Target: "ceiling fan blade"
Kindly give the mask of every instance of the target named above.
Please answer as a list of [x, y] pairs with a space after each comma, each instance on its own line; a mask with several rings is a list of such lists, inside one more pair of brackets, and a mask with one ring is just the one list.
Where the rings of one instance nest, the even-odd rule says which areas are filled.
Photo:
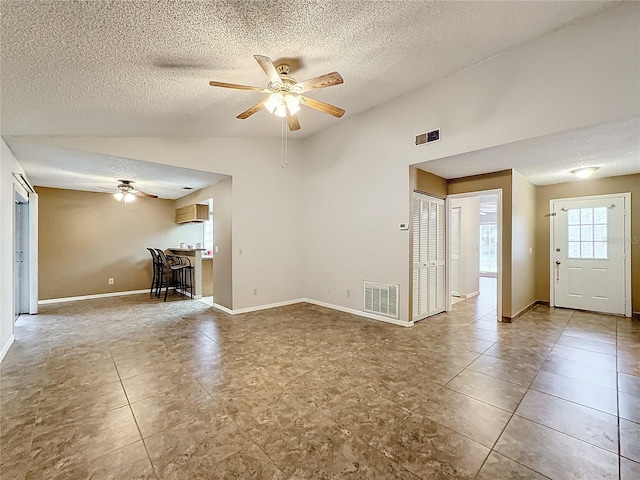
[[343, 116], [346, 110], [332, 105], [312, 98], [300, 95], [300, 99], [303, 101], [301, 103], [304, 105], [339, 118]]
[[287, 123], [290, 131], [295, 131], [300, 129], [300, 124], [296, 115], [287, 115]]
[[304, 81], [297, 84], [297, 86], [301, 88], [301, 93], [303, 93], [315, 89], [319, 89], [341, 84], [343, 83], [343, 79], [338, 72], [333, 72], [327, 74]]
[[252, 115], [256, 113], [263, 108], [267, 100], [264, 100], [251, 107], [237, 116], [236, 118], [241, 119], [245, 119]]
[[215, 87], [221, 87], [234, 89], [254, 91], [265, 92], [269, 93], [269, 91], [263, 88], [259, 87], [249, 86], [234, 84], [226, 83], [222, 82], [210, 81], [209, 84]]
[[157, 199], [158, 197], [159, 196], [150, 194], [137, 190], [133, 192], [136, 194], [134, 195], [142, 197], [151, 198]]
[[254, 57], [258, 62], [269, 78], [270, 82], [275, 83], [283, 83], [272, 61], [269, 57], [258, 55], [254, 55]]

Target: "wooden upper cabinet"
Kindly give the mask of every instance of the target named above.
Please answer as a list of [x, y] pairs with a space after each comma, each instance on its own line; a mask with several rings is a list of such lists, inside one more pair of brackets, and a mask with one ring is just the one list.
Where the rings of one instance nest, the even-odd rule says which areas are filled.
[[209, 219], [209, 206], [205, 204], [192, 204], [176, 209], [175, 212], [175, 222], [179, 224], [183, 223], [196, 222], [201, 222], [205, 221]]

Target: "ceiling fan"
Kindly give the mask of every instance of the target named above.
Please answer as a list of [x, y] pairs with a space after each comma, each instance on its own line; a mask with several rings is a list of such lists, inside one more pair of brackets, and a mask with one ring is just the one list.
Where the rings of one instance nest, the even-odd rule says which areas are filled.
[[286, 117], [290, 131], [300, 130], [300, 125], [296, 115], [301, 106], [307, 106], [338, 118], [344, 116], [345, 110], [335, 106], [306, 96], [301, 94], [309, 91], [342, 84], [344, 80], [338, 72], [333, 72], [298, 83], [293, 77], [289, 77], [290, 65], [285, 63], [274, 65], [271, 59], [265, 56], [253, 55], [269, 78], [269, 85], [265, 88], [211, 81], [210, 86], [253, 91], [269, 94], [267, 98], [238, 115], [237, 119], [246, 119], [265, 107], [271, 113], [280, 117]]
[[136, 196], [158, 199], [157, 195], [150, 194], [134, 189], [132, 184], [135, 182], [128, 180], [117, 180], [120, 182], [117, 186], [118, 191], [114, 195], [116, 200], [128, 203], [134, 200]]

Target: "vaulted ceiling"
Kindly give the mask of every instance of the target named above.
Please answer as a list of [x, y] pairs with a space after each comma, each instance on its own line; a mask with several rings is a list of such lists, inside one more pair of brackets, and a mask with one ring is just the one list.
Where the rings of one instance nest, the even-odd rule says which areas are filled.
[[[346, 109], [345, 119], [565, 26], [575, 20], [615, 6], [613, 1], [544, 2], [532, 1], [505, 2], [349, 1], [121, 1], [3, 1], [1, 5], [1, 95], [0, 128], [4, 138], [37, 184], [84, 189], [130, 172], [132, 178], [149, 167], [125, 158], [101, 158], [32, 144], [24, 137], [55, 136], [93, 136], [278, 137], [281, 133], [280, 120], [264, 110], [244, 121], [234, 117], [264, 97], [262, 93], [209, 87], [210, 80], [266, 87], [268, 79], [252, 55], [260, 54], [291, 64], [291, 75], [299, 81], [337, 70], [343, 76], [345, 84], [315, 91], [310, 96]], [[294, 139], [309, 136], [342, 121], [308, 108], [298, 114], [302, 129], [291, 134]], [[175, 198], [184, 184], [201, 180], [196, 171], [173, 172], [180, 180], [166, 198]], [[108, 162], [120, 169], [116, 171], [103, 169]], [[638, 149], [635, 136], [630, 148]]]

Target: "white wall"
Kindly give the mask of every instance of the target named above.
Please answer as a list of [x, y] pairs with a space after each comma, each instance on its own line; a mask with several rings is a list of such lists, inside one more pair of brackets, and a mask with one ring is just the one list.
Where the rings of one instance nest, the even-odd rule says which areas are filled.
[[[225, 174], [233, 176], [232, 203], [233, 207], [232, 228], [233, 310], [287, 301], [303, 297], [301, 266], [303, 230], [299, 229], [304, 210], [302, 198], [300, 152], [299, 141], [289, 139], [288, 166], [282, 169], [281, 139], [214, 138], [133, 138], [83, 137], [52, 137], [41, 141], [71, 148]], [[253, 294], [254, 288], [259, 294]]]
[[0, 360], [5, 354], [13, 340], [14, 322], [14, 294], [13, 290], [14, 274], [13, 246], [14, 242], [14, 192], [19, 191], [23, 197], [27, 198], [28, 194], [18, 183], [13, 176], [13, 172], [25, 173], [4, 141], [0, 138]]
[[[640, 114], [640, 59], [638, 38], [640, 5], [627, 3], [580, 21], [376, 108], [342, 121], [339, 125], [305, 140], [305, 197], [307, 204], [305, 221], [304, 284], [308, 297], [345, 307], [362, 309], [362, 295], [346, 298], [345, 289], [360, 291], [363, 280], [399, 283], [402, 320], [408, 320], [409, 286], [409, 237], [397, 225], [409, 219], [409, 178], [408, 165], [528, 138], [624, 118]], [[413, 145], [414, 135], [436, 127], [442, 128], [442, 141], [418, 148]]]
[[512, 316], [522, 311], [536, 301], [535, 288], [535, 246], [536, 196], [535, 187], [521, 174], [513, 169], [512, 174], [512, 295]]
[[[39, 141], [91, 151], [233, 175], [233, 309], [237, 309], [306, 297], [349, 308], [362, 309], [362, 280], [396, 283], [400, 285], [401, 320], [408, 321], [409, 247], [408, 231], [400, 231], [397, 224], [409, 221], [409, 165], [460, 153], [590, 125], [626, 118], [640, 113], [639, 3], [627, 2], [577, 22], [367, 112], [340, 120], [331, 128], [301, 142], [291, 140], [289, 168], [280, 169], [280, 139], [114, 138], [52, 138]], [[413, 146], [414, 134], [441, 127], [442, 141], [419, 148]]]
[[479, 293], [479, 224], [480, 220], [479, 209], [479, 197], [462, 198], [452, 199], [451, 204], [452, 207], [460, 207], [461, 236], [460, 241], [460, 278], [459, 291], [460, 295], [464, 297]]

